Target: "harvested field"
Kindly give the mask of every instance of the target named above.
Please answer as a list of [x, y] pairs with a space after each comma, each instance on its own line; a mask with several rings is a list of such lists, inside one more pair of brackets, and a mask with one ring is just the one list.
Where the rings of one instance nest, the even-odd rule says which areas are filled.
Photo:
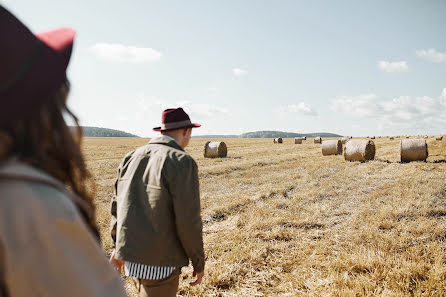
[[[430, 154], [426, 162], [400, 163], [400, 146], [397, 142], [383, 138], [374, 140], [376, 147], [375, 160], [365, 163], [345, 162], [343, 156], [321, 156], [321, 147], [310, 138], [297, 147], [291, 139], [278, 146], [270, 139], [225, 139], [228, 149], [228, 157], [221, 159], [211, 159], [203, 157], [203, 146], [209, 139], [193, 139], [186, 151], [192, 155], [199, 165], [205, 250], [207, 258], [205, 278], [199, 287], [189, 287], [191, 268], [184, 269], [179, 291], [180, 296], [445, 296], [446, 290], [446, 143], [433, 138], [427, 139]], [[125, 153], [147, 142], [147, 139], [87, 138], [83, 144], [89, 167], [97, 181], [97, 198], [96, 202], [104, 249], [110, 254], [111, 246], [108, 234], [109, 204], [117, 167]], [[131, 282], [127, 280], [126, 285], [131, 296], [136, 296]]]

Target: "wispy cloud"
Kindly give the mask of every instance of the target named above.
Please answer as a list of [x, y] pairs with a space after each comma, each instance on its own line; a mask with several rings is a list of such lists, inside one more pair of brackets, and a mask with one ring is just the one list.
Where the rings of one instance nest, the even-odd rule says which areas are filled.
[[389, 100], [383, 99], [374, 94], [368, 94], [356, 96], [342, 96], [337, 98], [332, 101], [331, 106], [332, 110], [353, 118], [371, 118], [384, 127], [389, 127], [403, 129], [419, 129], [432, 126], [441, 127], [446, 124], [446, 120], [441, 116], [446, 110], [446, 87], [438, 99], [425, 96], [413, 98], [409, 96], [400, 96]]
[[317, 116], [318, 114], [314, 109], [307, 105], [303, 102], [299, 102], [301, 103], [289, 105], [283, 110], [289, 112], [299, 113], [310, 116]]
[[406, 61], [393, 62], [383, 61], [379, 61], [378, 64], [378, 68], [383, 71], [386, 72], [392, 73], [395, 72], [407, 72], [409, 69], [408, 65]]
[[137, 63], [152, 62], [160, 60], [162, 55], [161, 53], [151, 48], [143, 48], [139, 47], [131, 46], [115, 43], [98, 43], [90, 47], [90, 51], [96, 56], [104, 60], [108, 61], [124, 63], [131, 63], [135, 64]]
[[419, 57], [424, 58], [432, 62], [439, 63], [446, 63], [446, 52], [438, 52], [436, 49], [432, 48], [431, 49], [427, 49], [417, 50], [416, 53]]
[[233, 70], [233, 74], [236, 76], [244, 76], [248, 74], [248, 71], [243, 69], [238, 68], [234, 68]]

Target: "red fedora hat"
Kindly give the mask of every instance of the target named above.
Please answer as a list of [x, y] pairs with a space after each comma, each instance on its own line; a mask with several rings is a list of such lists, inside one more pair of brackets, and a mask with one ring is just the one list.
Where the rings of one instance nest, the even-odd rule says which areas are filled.
[[74, 30], [67, 28], [59, 29], [35, 35], [13, 15], [0, 4], [0, 47], [1, 51], [0, 60], [0, 126], [4, 126], [13, 120], [27, 116], [40, 105], [50, 98], [51, 93], [55, 91], [66, 79], [66, 71], [70, 58], [75, 34]]
[[160, 127], [153, 128], [154, 131], [164, 131], [177, 129], [184, 128], [192, 128], [201, 127], [201, 125], [196, 123], [192, 123], [187, 113], [181, 108], [177, 108], [175, 109], [167, 109], [162, 112], [162, 123]]

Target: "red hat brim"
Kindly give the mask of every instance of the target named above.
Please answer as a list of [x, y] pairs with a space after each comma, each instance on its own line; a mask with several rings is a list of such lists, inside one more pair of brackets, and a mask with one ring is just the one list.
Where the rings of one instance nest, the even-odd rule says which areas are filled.
[[196, 123], [192, 123], [192, 124], [184, 126], [185, 127], [180, 127], [172, 129], [164, 129], [161, 127], [157, 127], [153, 128], [153, 131], [157, 131], [157, 132], [173, 130], [179, 129], [190, 128], [196, 128], [201, 127], [201, 124]]

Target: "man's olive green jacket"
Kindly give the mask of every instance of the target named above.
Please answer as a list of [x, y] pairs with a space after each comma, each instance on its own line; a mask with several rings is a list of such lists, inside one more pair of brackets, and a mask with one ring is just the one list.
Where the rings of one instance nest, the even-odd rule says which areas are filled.
[[115, 194], [112, 200], [111, 211], [112, 216], [111, 227], [111, 234], [115, 248], [117, 259], [155, 266], [171, 266], [180, 267], [187, 266], [191, 260], [196, 273], [204, 271], [204, 255], [202, 235], [202, 222], [200, 212], [200, 204], [198, 170], [197, 166], [193, 158], [186, 154], [176, 142], [168, 137], [162, 136], [151, 140], [148, 144], [126, 155], [119, 167], [117, 180], [115, 184]]

